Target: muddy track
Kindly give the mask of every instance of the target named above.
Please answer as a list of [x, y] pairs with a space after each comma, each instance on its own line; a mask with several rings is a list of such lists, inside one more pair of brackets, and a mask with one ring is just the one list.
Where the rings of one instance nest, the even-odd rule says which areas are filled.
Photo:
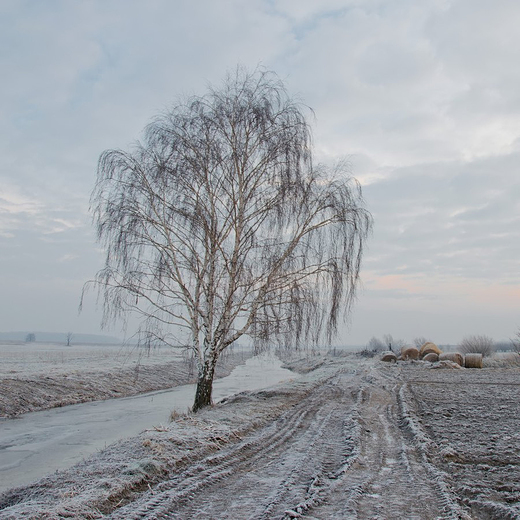
[[149, 518], [271, 518], [284, 516], [288, 504], [295, 505], [303, 501], [319, 501], [323, 495], [327, 482], [337, 478], [345, 461], [351, 456], [356, 441], [352, 437], [356, 424], [352, 417], [352, 409], [355, 403], [350, 391], [356, 390], [340, 382], [350, 377], [341, 371], [274, 422], [232, 446], [206, 458], [169, 481], [163, 482], [141, 499], [114, 513], [111, 517], [132, 519]]
[[519, 370], [430, 370], [422, 363], [385, 364], [351, 356], [346, 360], [334, 358], [322, 363], [317, 371], [282, 386], [255, 393], [244, 393], [194, 416], [181, 417], [164, 430], [146, 432], [128, 442], [108, 448], [85, 463], [3, 496], [4, 504], [0, 517], [11, 520], [51, 518], [184, 519], [280, 519], [297, 518], [320, 519], [418, 519], [503, 520], [520, 518], [520, 434], [517, 421], [520, 416]]
[[363, 378], [366, 382], [360, 396], [360, 405], [357, 410], [360, 427], [360, 437], [359, 454], [355, 462], [336, 487], [334, 492], [324, 504], [314, 510], [309, 517], [320, 518], [399, 519], [468, 518], [449, 491], [445, 481], [445, 476], [429, 463], [427, 455], [429, 440], [415, 420], [415, 415], [410, 409], [402, 383], [387, 373], [373, 370]]
[[278, 419], [239, 442], [203, 459], [169, 480], [162, 482], [137, 500], [114, 512], [112, 518], [137, 519], [248, 518], [261, 519], [284, 518], [405, 518], [409, 519], [468, 518], [451, 494], [445, 480], [446, 476], [429, 463], [427, 455], [429, 440], [416, 418], [406, 387], [389, 373], [365, 365], [355, 373], [340, 370], [335, 375]]

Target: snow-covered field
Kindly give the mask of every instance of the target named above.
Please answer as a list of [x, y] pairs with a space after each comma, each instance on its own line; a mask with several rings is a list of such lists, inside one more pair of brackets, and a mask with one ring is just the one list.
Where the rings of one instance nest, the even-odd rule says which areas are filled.
[[181, 359], [182, 355], [180, 351], [165, 347], [159, 347], [149, 351], [137, 347], [133, 345], [126, 346], [120, 345], [76, 345], [66, 346], [62, 344], [36, 343], [12, 343], [2, 342], [0, 346], [0, 378], [21, 376], [26, 377], [48, 376], [74, 373], [80, 371], [102, 371], [107, 372], [119, 369], [126, 369], [134, 367], [140, 364], [145, 366], [165, 363]]
[[432, 370], [424, 362], [401, 362], [393, 365], [349, 355], [299, 360], [293, 367], [315, 369], [295, 380], [258, 392], [245, 392], [194, 415], [182, 415], [168, 425], [114, 445], [66, 471], [52, 475], [31, 486], [12, 490], [0, 496], [0, 519], [37, 518], [213, 518], [314, 518], [507, 519], [520, 518], [520, 427], [520, 368], [451, 369]]
[[[0, 344], [0, 417], [13, 417], [24, 413], [84, 402], [139, 394], [195, 382], [196, 368], [193, 362], [183, 356], [181, 351], [165, 347], [149, 351], [132, 346], [108, 345], [73, 345], [69, 347], [64, 345], [31, 343], [23, 344], [5, 344]], [[228, 375], [235, 366], [243, 363], [251, 356], [251, 352], [239, 350], [222, 357], [217, 366], [217, 377]]]
[[[191, 384], [119, 399], [91, 402], [25, 414], [14, 420], [0, 422], [0, 492], [16, 486], [26, 485], [57, 470], [65, 469], [112, 443], [132, 437], [148, 429], [156, 428], [168, 423], [172, 413], [183, 414], [192, 406], [195, 393], [195, 384]], [[297, 377], [294, 373], [281, 367], [281, 361], [274, 356], [266, 353], [246, 360], [245, 364], [235, 367], [229, 376], [214, 380], [213, 398], [215, 402], [241, 391], [261, 389]]]

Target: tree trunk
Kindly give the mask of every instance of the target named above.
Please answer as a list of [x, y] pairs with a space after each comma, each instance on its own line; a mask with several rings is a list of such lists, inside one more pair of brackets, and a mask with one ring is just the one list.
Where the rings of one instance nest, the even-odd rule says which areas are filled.
[[210, 359], [205, 362], [199, 374], [196, 391], [194, 404], [192, 409], [194, 413], [203, 407], [212, 405], [212, 387], [215, 368], [216, 363], [216, 359]]

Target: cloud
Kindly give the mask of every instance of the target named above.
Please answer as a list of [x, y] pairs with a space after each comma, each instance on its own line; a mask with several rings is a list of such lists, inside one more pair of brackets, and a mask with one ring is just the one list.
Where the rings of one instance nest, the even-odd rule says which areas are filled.
[[399, 170], [385, 180], [368, 185], [364, 191], [369, 206], [373, 210], [375, 221], [375, 236], [366, 260], [367, 268], [382, 274], [390, 273], [404, 263], [409, 274], [421, 273], [425, 276], [461, 276], [465, 278], [481, 278], [502, 283], [513, 280], [520, 282], [520, 273], [514, 259], [520, 255], [520, 180], [516, 174], [520, 153], [506, 157], [491, 158], [470, 163], [428, 164]]
[[[498, 298], [512, 306], [519, 283], [519, 247], [520, 73], [517, 62], [520, 34], [516, 26], [520, 11], [517, 1], [451, 0], [278, 0], [174, 2], [164, 1], [50, 2], [2, 2], [0, 6], [0, 64], [4, 78], [0, 85], [0, 263], [5, 291], [26, 293], [18, 299], [30, 298], [30, 287], [51, 295], [53, 285], [81, 287], [79, 280], [90, 278], [102, 264], [87, 209], [100, 153], [107, 148], [129, 149], [149, 120], [184, 94], [203, 93], [208, 83], [218, 85], [225, 73], [240, 63], [254, 69], [259, 63], [276, 70], [290, 91], [315, 110], [314, 127], [317, 160], [332, 163], [347, 155], [364, 189], [367, 205], [374, 215], [375, 227], [364, 263], [364, 286], [357, 319], [367, 323], [358, 335], [377, 335], [370, 308], [377, 309], [377, 319], [387, 323], [383, 310], [392, 307], [415, 315], [415, 322], [426, 324], [419, 310], [440, 317], [444, 306], [468, 308], [481, 319]], [[503, 316], [516, 326], [512, 317], [500, 303]], [[460, 323], [472, 322], [460, 311]], [[6, 316], [0, 328], [10, 328]], [[482, 287], [478, 297], [471, 288]], [[479, 301], [480, 311], [470, 306]]]
[[491, 14], [489, 4], [481, 2], [473, 10], [467, 2], [396, 2], [353, 2], [338, 14], [320, 17], [298, 42], [298, 46], [284, 64], [291, 72], [288, 79], [297, 91], [305, 88], [307, 102], [319, 110], [317, 114], [319, 144], [325, 155], [355, 153], [376, 157], [379, 164], [391, 167], [438, 161], [469, 160], [479, 157], [512, 153], [519, 148], [517, 141], [520, 129], [518, 77], [514, 54], [520, 43], [518, 31], [513, 29], [510, 22], [489, 24], [489, 18], [515, 20], [519, 8], [512, 2], [500, 2]]
[[59, 257], [58, 262], [62, 263], [71, 261], [75, 260], [79, 258], [79, 256], [74, 254], [64, 254], [60, 259]]
[[10, 182], [5, 182], [0, 185], [0, 191], [1, 195], [0, 200], [0, 213], [11, 215], [26, 214], [34, 214], [41, 210], [41, 204], [37, 200], [26, 195], [21, 192], [16, 185], [14, 185]]

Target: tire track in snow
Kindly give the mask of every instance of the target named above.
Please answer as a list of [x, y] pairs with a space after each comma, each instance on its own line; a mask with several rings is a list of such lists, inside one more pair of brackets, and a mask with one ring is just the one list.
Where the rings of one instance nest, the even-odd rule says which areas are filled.
[[428, 461], [428, 452], [434, 443], [422, 427], [413, 406], [413, 398], [397, 374], [369, 365], [362, 374], [340, 371], [275, 421], [251, 434], [240, 442], [204, 459], [168, 481], [162, 483], [138, 500], [113, 513], [112, 518], [139, 519], [216, 519], [329, 518], [387, 519], [392, 518], [423, 519], [470, 518], [451, 491], [445, 474]]
[[391, 518], [423, 519], [446, 518], [468, 518], [448, 489], [443, 476], [427, 461], [426, 452], [431, 441], [415, 419], [413, 412], [405, 401], [406, 395], [396, 376], [391, 376], [391, 372], [371, 368], [363, 379], [367, 386], [360, 397], [359, 418], [361, 431], [360, 455], [327, 502], [313, 511], [312, 516], [318, 518], [386, 519]]
[[349, 438], [355, 425], [351, 411], [355, 402], [351, 390], [345, 383], [353, 378], [345, 372], [340, 372], [275, 422], [219, 453], [208, 457], [172, 479], [161, 484], [140, 499], [113, 513], [111, 518], [140, 519], [173, 518], [281, 518], [289, 508], [311, 498], [315, 501], [326, 494], [329, 481], [336, 479], [356, 443]]

